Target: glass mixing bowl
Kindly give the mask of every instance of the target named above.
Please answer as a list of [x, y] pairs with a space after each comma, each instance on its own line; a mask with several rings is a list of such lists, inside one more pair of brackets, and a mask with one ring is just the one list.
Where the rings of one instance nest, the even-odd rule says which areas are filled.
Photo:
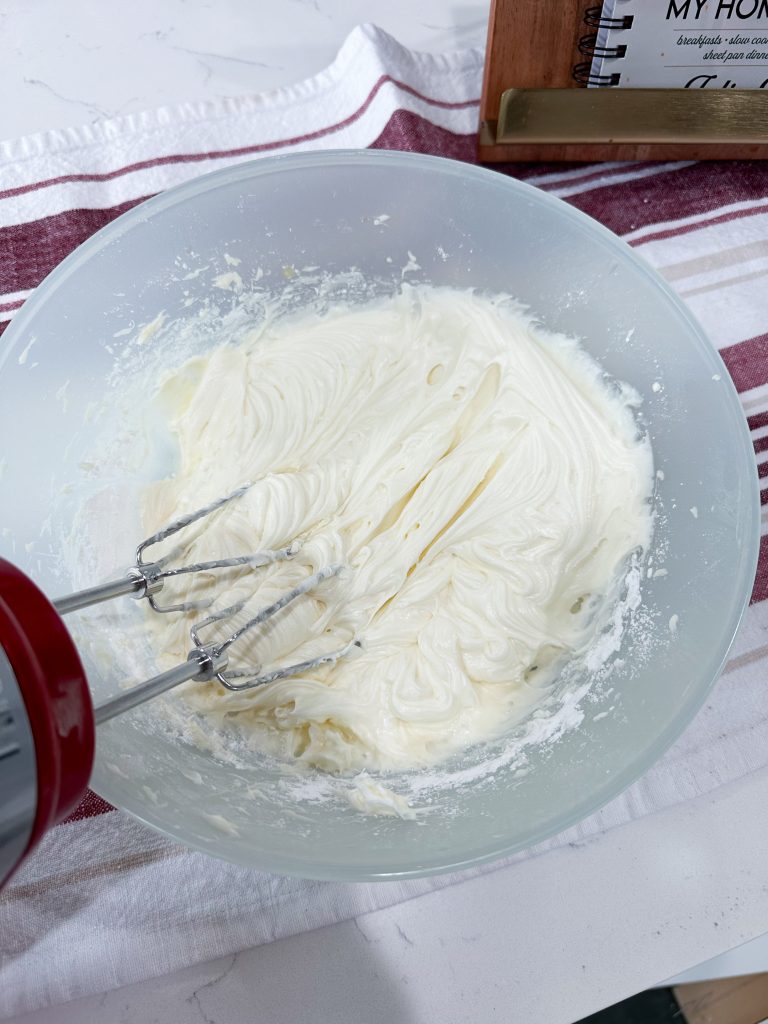
[[[404, 280], [514, 294], [551, 330], [578, 336], [610, 375], [630, 383], [644, 399], [640, 416], [650, 433], [658, 475], [652, 564], [667, 572], [643, 580], [640, 625], [627, 630], [620, 649], [570, 717], [579, 726], [562, 730], [553, 704], [502, 740], [473, 750], [434, 772], [386, 780], [421, 808], [416, 822], [360, 815], [330, 780], [258, 757], [224, 760], [189, 742], [159, 710], [174, 701], [128, 714], [100, 728], [92, 787], [104, 798], [176, 840], [234, 862], [314, 878], [354, 880], [416, 876], [476, 864], [532, 845], [594, 811], [641, 775], [688, 724], [718, 676], [748, 599], [757, 553], [758, 505], [753, 455], [737, 396], [719, 357], [692, 317], [657, 274], [611, 233], [561, 201], [500, 174], [440, 159], [385, 152], [310, 153], [259, 160], [196, 179], [139, 206], [93, 236], [54, 271], [26, 302], [3, 338], [0, 360], [0, 460], [3, 464], [0, 550], [53, 595], [92, 583], [129, 560], [141, 535], [136, 488], [172, 470], [173, 448], [162, 440], [150, 382], [163, 365], [237, 334], [247, 319], [261, 315], [265, 295], [291, 306], [390, 293]], [[126, 599], [73, 623], [97, 701], [152, 668], [136, 603]], [[254, 295], [243, 303], [236, 273]]]

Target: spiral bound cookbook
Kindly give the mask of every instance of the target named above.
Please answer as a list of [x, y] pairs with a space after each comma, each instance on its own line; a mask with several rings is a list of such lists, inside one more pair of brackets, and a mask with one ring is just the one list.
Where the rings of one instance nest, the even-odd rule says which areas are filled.
[[480, 121], [479, 158], [486, 162], [521, 160], [768, 159], [768, 0], [605, 0], [602, 4], [581, 0], [492, 0]]
[[628, 88], [690, 88], [763, 89], [768, 87], [768, 0], [665, 0], [661, 4], [648, 0], [603, 0], [602, 9], [592, 7], [585, 15], [585, 21], [594, 31], [583, 38], [584, 52], [591, 59], [579, 63], [574, 72], [582, 83], [591, 86], [618, 86]]

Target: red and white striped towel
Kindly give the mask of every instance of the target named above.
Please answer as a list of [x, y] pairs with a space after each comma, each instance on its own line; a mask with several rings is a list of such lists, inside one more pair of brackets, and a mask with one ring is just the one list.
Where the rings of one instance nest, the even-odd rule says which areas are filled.
[[[0, 331], [49, 270], [92, 232], [148, 196], [201, 173], [264, 154], [311, 148], [365, 147], [398, 148], [473, 160], [483, 57], [477, 50], [435, 57], [409, 52], [380, 30], [365, 26], [350, 34], [333, 66], [310, 80], [265, 95], [181, 106], [0, 144]], [[568, 201], [619, 233], [667, 278], [690, 305], [721, 352], [741, 395], [751, 429], [762, 486], [763, 529], [760, 566], [751, 604], [733, 656], [706, 705], [681, 739], [647, 775], [600, 813], [522, 857], [531, 856], [695, 796], [768, 764], [768, 399], [768, 164], [674, 162], [588, 165], [512, 165], [500, 168]], [[174, 845], [91, 796], [72, 819], [53, 830], [0, 898], [0, 1017], [104, 990], [378, 908], [457, 881], [462, 875], [382, 885], [312, 883], [236, 868]], [[509, 861], [479, 869], [497, 870]]]

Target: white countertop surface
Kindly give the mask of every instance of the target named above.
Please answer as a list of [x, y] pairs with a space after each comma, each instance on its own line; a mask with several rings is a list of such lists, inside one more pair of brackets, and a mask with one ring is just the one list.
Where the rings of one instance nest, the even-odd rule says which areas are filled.
[[6, 0], [0, 7], [0, 139], [83, 123], [176, 102], [259, 92], [295, 82], [326, 68], [351, 28], [363, 22], [375, 23], [410, 48], [436, 52], [485, 45], [489, 0], [463, 0], [458, 5], [440, 0], [132, 0], [126, 3], [105, 3], [101, 0]]
[[26, 1024], [78, 1024], [103, 1021], [141, 1024], [380, 1024], [567, 1024], [764, 932], [768, 918], [768, 879], [764, 853], [768, 840], [768, 818], [754, 809], [768, 807], [768, 770], [697, 800], [653, 815], [574, 845], [356, 919], [272, 943], [151, 981], [18, 1018]]
[[[754, 810], [768, 806], [768, 773], [763, 772], [703, 797], [569, 847], [351, 921], [281, 941], [156, 980], [24, 1017], [39, 1024], [89, 1021], [281, 1024], [325, 1023], [448, 1024], [454, 1022], [566, 1024], [764, 933], [768, 927], [768, 874], [764, 867], [768, 819]], [[141, 0], [111, 5], [98, 0], [6, 0], [0, 15], [0, 138], [57, 128], [173, 102], [255, 92], [296, 81], [327, 66], [347, 32], [362, 20], [376, 23], [410, 47], [434, 51], [484, 45], [488, 0], [470, 0], [450, 5], [441, 0]]]

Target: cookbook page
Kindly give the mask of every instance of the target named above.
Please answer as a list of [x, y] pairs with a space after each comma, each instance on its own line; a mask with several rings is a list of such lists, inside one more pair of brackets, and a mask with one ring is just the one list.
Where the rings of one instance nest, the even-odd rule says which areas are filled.
[[[768, 87], [768, 0], [604, 0], [592, 64], [591, 85], [615, 85], [619, 87], [722, 88], [758, 89]], [[628, 27], [617, 27], [631, 21]]]

